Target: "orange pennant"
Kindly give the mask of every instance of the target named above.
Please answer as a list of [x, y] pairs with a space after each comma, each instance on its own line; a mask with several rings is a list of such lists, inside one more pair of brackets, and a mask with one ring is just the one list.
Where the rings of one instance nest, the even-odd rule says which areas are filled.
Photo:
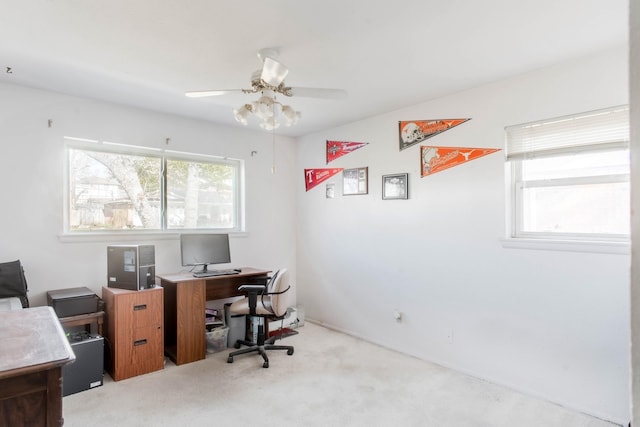
[[444, 119], [430, 120], [400, 121], [399, 123], [399, 147], [400, 151], [441, 133], [470, 120], [470, 118], [464, 118], [460, 119]]
[[322, 169], [315, 168], [313, 169], [304, 169], [305, 179], [305, 183], [306, 191], [308, 191], [314, 187], [325, 181], [331, 177], [343, 171], [343, 168], [326, 168]]
[[487, 148], [459, 147], [421, 146], [421, 175], [422, 177], [439, 172], [446, 169], [453, 167], [498, 151], [501, 149]]

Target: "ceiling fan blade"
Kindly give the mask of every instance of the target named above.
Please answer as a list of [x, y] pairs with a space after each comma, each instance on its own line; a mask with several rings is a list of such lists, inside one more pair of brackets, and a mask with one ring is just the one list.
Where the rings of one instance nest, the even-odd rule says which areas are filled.
[[185, 96], [192, 98], [196, 98], [205, 97], [225, 95], [229, 94], [238, 93], [242, 93], [242, 89], [234, 89], [232, 90], [217, 90], [195, 91], [185, 92]]
[[288, 73], [288, 68], [284, 65], [277, 61], [269, 57], [265, 57], [261, 77], [261, 79], [268, 84], [272, 86], [277, 86], [284, 80]]
[[315, 98], [330, 99], [343, 99], [347, 97], [347, 91], [340, 89], [309, 88], [301, 87], [292, 87], [290, 91], [292, 96], [301, 97]]

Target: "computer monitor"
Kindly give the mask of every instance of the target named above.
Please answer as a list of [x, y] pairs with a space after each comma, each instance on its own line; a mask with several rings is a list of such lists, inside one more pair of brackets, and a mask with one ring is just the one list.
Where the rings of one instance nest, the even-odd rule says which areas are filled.
[[206, 272], [208, 264], [216, 264], [231, 263], [230, 257], [229, 238], [228, 234], [180, 234], [181, 260], [183, 266], [203, 266], [202, 272]]

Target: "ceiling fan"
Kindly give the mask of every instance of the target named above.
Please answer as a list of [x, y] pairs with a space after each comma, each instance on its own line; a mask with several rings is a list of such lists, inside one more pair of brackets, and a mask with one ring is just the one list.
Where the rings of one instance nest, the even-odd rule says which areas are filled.
[[287, 97], [302, 97], [332, 99], [339, 99], [347, 96], [346, 91], [339, 89], [332, 89], [293, 87], [286, 86], [284, 80], [289, 71], [287, 67], [275, 59], [278, 53], [276, 49], [261, 49], [258, 53], [258, 59], [262, 61], [262, 69], [254, 72], [251, 77], [251, 89], [237, 89], [197, 91], [185, 92], [186, 96], [195, 98], [200, 97], [217, 96], [236, 93], [252, 94], [261, 93], [260, 99], [251, 103], [247, 103], [238, 108], [233, 110], [235, 119], [244, 125], [248, 125], [248, 119], [252, 114], [261, 120], [260, 127], [270, 131], [279, 128], [281, 121], [287, 126], [292, 126], [299, 120], [301, 113], [294, 110], [291, 106], [283, 104], [276, 99], [276, 94], [281, 94]]
[[258, 51], [257, 55], [262, 64], [262, 69], [254, 72], [251, 77], [251, 89], [235, 89], [192, 91], [186, 92], [185, 95], [193, 98], [226, 95], [228, 94], [241, 93], [249, 94], [254, 93], [262, 93], [269, 91], [289, 97], [302, 97], [328, 99], [341, 99], [347, 97], [347, 91], [339, 89], [311, 88], [301, 87], [290, 87], [285, 85], [284, 80], [289, 71], [285, 65], [277, 61], [278, 50], [270, 48], [266, 48]]

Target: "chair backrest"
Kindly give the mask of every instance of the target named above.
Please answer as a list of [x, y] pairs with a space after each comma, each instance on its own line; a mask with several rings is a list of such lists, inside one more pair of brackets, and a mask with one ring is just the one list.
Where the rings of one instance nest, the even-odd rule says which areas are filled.
[[270, 308], [274, 315], [280, 317], [284, 316], [289, 306], [290, 298], [292, 294], [288, 288], [290, 284], [289, 274], [286, 268], [284, 268], [279, 270], [273, 275], [268, 287], [267, 291], [270, 296]]
[[28, 290], [27, 284], [23, 268], [19, 259], [15, 261], [0, 263], [0, 298], [18, 297], [21, 301], [23, 308], [29, 307], [29, 302], [27, 294]]

